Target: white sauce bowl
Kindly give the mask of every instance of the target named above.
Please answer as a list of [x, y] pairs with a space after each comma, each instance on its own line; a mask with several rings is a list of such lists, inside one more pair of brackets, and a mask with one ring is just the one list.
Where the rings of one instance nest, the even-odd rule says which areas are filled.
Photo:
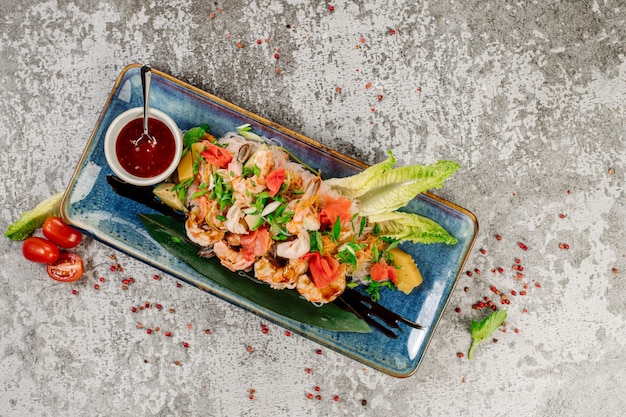
[[104, 144], [105, 157], [112, 171], [122, 180], [128, 183], [140, 186], [150, 186], [162, 182], [172, 175], [176, 169], [180, 160], [183, 148], [183, 137], [182, 133], [172, 118], [160, 110], [149, 108], [149, 117], [157, 119], [164, 123], [169, 129], [174, 137], [175, 145], [175, 154], [172, 162], [165, 171], [154, 177], [139, 177], [131, 174], [124, 169], [117, 158], [116, 147], [116, 143], [121, 130], [131, 121], [139, 118], [143, 118], [143, 107], [137, 107], [128, 110], [116, 117], [110, 125], [105, 135]]

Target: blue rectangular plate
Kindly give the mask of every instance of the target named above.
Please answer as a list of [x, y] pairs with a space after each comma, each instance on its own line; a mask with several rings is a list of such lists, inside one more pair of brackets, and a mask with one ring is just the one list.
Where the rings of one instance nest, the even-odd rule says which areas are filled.
[[[420, 195], [409, 203], [407, 210], [430, 218], [445, 227], [459, 242], [455, 245], [433, 245], [403, 244], [402, 249], [410, 253], [418, 265], [425, 281], [409, 295], [384, 290], [380, 303], [391, 310], [423, 325], [424, 330], [416, 330], [405, 327], [397, 339], [390, 339], [378, 332], [364, 333], [335, 332], [304, 324], [267, 310], [257, 305], [254, 300], [243, 298], [225, 289], [178, 260], [150, 238], [136, 214], [152, 212], [148, 208], [116, 194], [106, 182], [106, 175], [112, 173], [105, 159], [103, 147], [104, 136], [109, 125], [115, 117], [130, 108], [142, 106], [142, 94], [139, 64], [132, 64], [123, 69], [117, 80], [68, 187], [61, 206], [61, 212], [66, 221], [102, 242], [199, 288], [375, 369], [397, 377], [408, 377], [417, 370], [479, 230], [477, 220], [469, 211], [429, 193]], [[324, 178], [347, 176], [363, 170], [365, 165], [298, 134], [198, 89], [159, 71], [153, 70], [151, 93], [151, 105], [171, 116], [183, 131], [200, 124], [209, 123], [212, 135], [219, 137], [243, 124], [249, 123], [256, 133], [276, 140], [310, 166], [321, 169]]]

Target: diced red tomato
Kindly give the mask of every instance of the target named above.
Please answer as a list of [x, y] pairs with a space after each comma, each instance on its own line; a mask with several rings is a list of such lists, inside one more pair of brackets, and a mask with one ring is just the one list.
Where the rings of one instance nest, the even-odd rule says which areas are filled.
[[205, 150], [200, 153], [200, 156], [204, 158], [207, 162], [220, 168], [226, 168], [232, 160], [232, 155], [225, 149], [218, 146], [214, 144], [208, 144]]
[[326, 196], [324, 203], [320, 211], [319, 216], [320, 224], [333, 226], [339, 217], [342, 224], [351, 219], [350, 210], [352, 206], [352, 201], [345, 197], [341, 196], [336, 199]]
[[340, 273], [342, 273], [339, 262], [331, 256], [327, 255], [322, 256], [317, 252], [311, 252], [302, 257], [309, 261], [309, 269], [313, 282], [317, 288], [324, 288], [336, 279], [337, 279]]
[[374, 264], [371, 269], [370, 274], [372, 281], [383, 281], [388, 279], [395, 283], [397, 275], [396, 274], [396, 269], [392, 266], [388, 265], [383, 259], [379, 262]]
[[281, 187], [285, 179], [285, 170], [282, 168], [273, 171], [267, 176], [266, 181], [267, 186], [270, 192], [270, 196], [273, 197], [277, 194]]

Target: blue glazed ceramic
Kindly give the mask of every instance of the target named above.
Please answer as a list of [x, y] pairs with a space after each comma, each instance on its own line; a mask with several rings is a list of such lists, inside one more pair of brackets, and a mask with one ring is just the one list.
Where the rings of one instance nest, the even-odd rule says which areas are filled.
[[[382, 290], [380, 304], [399, 314], [424, 326], [424, 330], [415, 330], [405, 327], [397, 339], [391, 339], [376, 331], [369, 333], [334, 332], [303, 324], [262, 308], [253, 300], [244, 298], [226, 290], [178, 260], [150, 238], [136, 214], [153, 212], [144, 206], [116, 194], [106, 182], [106, 176], [112, 173], [105, 159], [103, 143], [107, 128], [117, 116], [128, 109], [142, 105], [142, 95], [139, 64], [132, 64], [122, 71], [104, 108], [66, 192], [62, 205], [62, 214], [66, 221], [97, 239], [197, 287], [375, 369], [397, 377], [407, 377], [417, 370], [476, 237], [478, 226], [475, 216], [468, 211], [429, 193], [419, 195], [404, 210], [423, 215], [439, 223], [458, 239], [457, 245], [432, 245], [402, 244], [402, 249], [411, 254], [418, 265], [425, 281], [409, 295]], [[249, 123], [257, 134], [276, 140], [310, 166], [320, 169], [325, 178], [347, 176], [362, 170], [365, 166], [360, 162], [329, 149], [312, 140], [253, 114], [154, 69], [151, 90], [151, 106], [170, 115], [183, 131], [208, 122], [212, 134], [219, 137], [243, 124]]]

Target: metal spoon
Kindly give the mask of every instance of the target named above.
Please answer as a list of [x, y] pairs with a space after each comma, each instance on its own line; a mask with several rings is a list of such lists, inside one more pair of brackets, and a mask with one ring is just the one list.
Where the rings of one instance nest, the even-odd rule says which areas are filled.
[[140, 142], [144, 140], [148, 140], [151, 145], [154, 146], [156, 145], [157, 141], [155, 137], [149, 134], [148, 128], [149, 114], [149, 99], [151, 80], [151, 68], [147, 65], [143, 65], [141, 69], [141, 77], [143, 96], [143, 131], [142, 135], [133, 142], [134, 146], [138, 146]]

